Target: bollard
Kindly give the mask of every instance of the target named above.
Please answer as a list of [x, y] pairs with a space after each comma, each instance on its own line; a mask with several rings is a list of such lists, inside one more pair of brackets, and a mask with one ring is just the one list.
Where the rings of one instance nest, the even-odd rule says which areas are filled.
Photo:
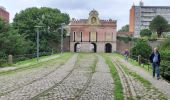
[[9, 65], [13, 64], [13, 56], [12, 55], [8, 55], [8, 64], [11, 64]]
[[141, 65], [141, 55], [138, 55], [138, 64]]

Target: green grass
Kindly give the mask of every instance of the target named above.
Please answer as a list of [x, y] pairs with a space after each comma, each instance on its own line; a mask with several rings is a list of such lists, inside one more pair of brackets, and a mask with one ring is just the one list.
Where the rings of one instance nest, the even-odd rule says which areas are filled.
[[98, 58], [96, 54], [95, 55], [95, 59], [92, 66], [91, 65], [92, 73], [95, 73], [96, 71], [96, 65], [98, 61]]
[[[149, 72], [150, 73], [152, 73], [152, 68], [150, 64], [149, 66], [144, 64], [139, 65], [137, 61], [130, 58], [129, 57], [128, 62], [135, 66], [140, 67]], [[124, 59], [124, 56], [121, 55], [117, 53], [114, 53], [113, 56], [116, 56], [122, 59]]]
[[112, 77], [114, 81], [114, 100], [123, 100], [124, 99], [123, 94], [123, 88], [121, 83], [120, 78], [116, 69], [113, 63], [112, 62], [110, 56], [109, 58], [109, 54], [101, 54], [104, 58], [106, 63], [107, 63], [110, 69], [110, 71], [112, 75]]
[[[15, 64], [16, 67], [17, 65], [18, 64], [18, 66], [21, 66], [13, 70], [5, 71], [0, 72], [0, 75], [12, 74], [18, 72], [25, 71], [26, 70], [30, 70], [34, 68], [38, 68], [47, 66], [48, 65], [52, 65], [56, 63], [60, 63], [61, 65], [65, 63], [65, 61], [66, 61], [74, 54], [70, 53], [65, 53], [61, 55], [60, 54], [59, 57], [53, 58], [55, 59], [50, 59], [45, 61], [39, 62], [35, 62], [35, 59], [31, 60], [18, 62], [17, 64]], [[52, 56], [45, 56], [47, 57], [43, 57], [39, 58], [42, 59], [47, 58]], [[23, 66], [28, 63], [29, 63], [27, 66]], [[56, 55], [53, 56], [58, 56], [59, 55]]]
[[[26, 60], [15, 62], [17, 63], [11, 64], [10, 64], [5, 63], [1, 66], [6, 67], [16, 66], [21, 65], [28, 64], [32, 63], [30, 64], [37, 63], [37, 58], [33, 58], [31, 59]], [[39, 61], [40, 61], [46, 58], [49, 58], [49, 56], [41, 56], [40, 58], [39, 56]], [[53, 57], [61, 55], [59, 54], [53, 54], [55, 55], [50, 55], [50, 57]]]

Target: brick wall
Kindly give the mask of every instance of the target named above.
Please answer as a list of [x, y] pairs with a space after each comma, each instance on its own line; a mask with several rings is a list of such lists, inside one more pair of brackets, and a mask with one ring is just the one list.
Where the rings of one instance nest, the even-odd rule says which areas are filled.
[[1, 8], [0, 6], [0, 17], [7, 22], [9, 22], [9, 12], [6, 11], [5, 8]]

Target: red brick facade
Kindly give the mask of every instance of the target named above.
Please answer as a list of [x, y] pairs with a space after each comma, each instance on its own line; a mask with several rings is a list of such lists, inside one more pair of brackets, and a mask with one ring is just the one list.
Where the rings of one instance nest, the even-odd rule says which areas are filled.
[[[83, 19], [77, 20], [73, 18], [70, 23], [69, 25], [70, 27], [70, 49], [72, 52], [76, 52], [77, 50], [77, 44], [79, 44], [78, 49], [79, 47], [79, 51], [86, 52], [109, 52], [116, 51], [116, 35], [117, 21], [115, 20], [110, 19], [108, 20], [100, 20], [98, 16], [98, 12], [94, 10], [92, 10], [89, 14], [89, 18], [87, 19]], [[107, 46], [108, 44], [108, 48]], [[91, 49], [92, 48], [94, 49]]]
[[134, 29], [135, 21], [135, 9], [133, 5], [132, 8], [130, 10], [129, 25], [129, 32], [130, 32], [134, 33]]
[[0, 17], [7, 22], [9, 22], [9, 12], [7, 12], [5, 8], [1, 6], [0, 7]]

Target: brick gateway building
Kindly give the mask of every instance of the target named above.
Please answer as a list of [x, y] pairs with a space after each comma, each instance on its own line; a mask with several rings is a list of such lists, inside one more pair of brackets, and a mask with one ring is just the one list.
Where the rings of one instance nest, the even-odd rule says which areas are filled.
[[77, 20], [73, 18], [70, 22], [69, 26], [70, 30], [70, 51], [73, 52], [105, 52], [110, 53], [114, 51], [116, 51], [116, 35], [117, 21], [115, 20], [110, 19], [108, 20], [100, 20], [98, 16], [99, 15], [97, 11], [96, 10], [92, 10], [89, 14], [89, 18], [87, 19], [83, 19]]

